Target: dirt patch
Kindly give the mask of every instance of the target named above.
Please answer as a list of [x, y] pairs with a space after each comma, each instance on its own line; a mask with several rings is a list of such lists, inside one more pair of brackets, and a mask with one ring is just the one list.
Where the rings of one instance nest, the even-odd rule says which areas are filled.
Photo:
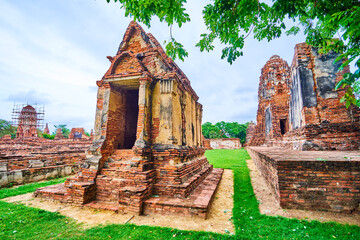
[[63, 204], [58, 202], [34, 198], [32, 193], [12, 197], [3, 199], [8, 202], [18, 202], [25, 205], [53, 212], [58, 212], [63, 215], [70, 217], [82, 223], [85, 228], [89, 228], [101, 224], [124, 224], [128, 221], [134, 224], [176, 228], [184, 230], [207, 231], [222, 233], [231, 232], [229, 233], [234, 233], [234, 226], [232, 222], [233, 196], [233, 174], [232, 170], [225, 170], [215, 195], [207, 220], [195, 217], [182, 217], [174, 215], [162, 216], [164, 215], [154, 214], [146, 216], [135, 216], [128, 214], [117, 214], [112, 211], [100, 210], [83, 207], [72, 206], [67, 204]]
[[273, 192], [267, 185], [264, 179], [260, 174], [253, 161], [251, 160], [247, 160], [247, 164], [250, 171], [251, 181], [256, 197], [259, 202], [259, 208], [261, 213], [266, 215], [273, 216], [281, 216], [289, 218], [295, 218], [304, 220], [317, 220], [322, 222], [329, 221], [335, 221], [344, 224], [346, 223], [360, 226], [360, 214], [349, 214], [329, 212], [317, 211], [304, 210], [286, 209], [282, 209], [277, 201]]

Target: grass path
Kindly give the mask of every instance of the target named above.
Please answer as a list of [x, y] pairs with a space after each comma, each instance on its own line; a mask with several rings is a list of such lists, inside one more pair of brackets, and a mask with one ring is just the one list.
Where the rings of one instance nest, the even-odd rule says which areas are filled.
[[[0, 239], [360, 239], [360, 227], [330, 223], [321, 223], [317, 221], [310, 222], [280, 217], [273, 217], [260, 214], [257, 201], [251, 186], [249, 171], [246, 165], [246, 161], [249, 157], [245, 150], [215, 150], [207, 151], [206, 155], [211, 163], [216, 167], [234, 170], [234, 200], [233, 219], [237, 234], [234, 236], [205, 232], [186, 231], [161, 227], [139, 226], [130, 224], [120, 225], [116, 224], [100, 226], [85, 230], [73, 220], [60, 214], [29, 207], [4, 202], [0, 200]], [[47, 182], [29, 184], [20, 187], [0, 190], [0, 199], [35, 191], [36, 188], [65, 181], [64, 178]]]
[[257, 200], [252, 189], [249, 171], [246, 164], [246, 159], [250, 158], [245, 149], [238, 150], [215, 150], [207, 151], [206, 156], [214, 166], [232, 169], [234, 172], [234, 201], [233, 218], [236, 230], [236, 237], [240, 238], [255, 239], [344, 239], [360, 239], [360, 227], [356, 226], [344, 225], [333, 222], [322, 223], [318, 221], [310, 221], [268, 216], [260, 214]]

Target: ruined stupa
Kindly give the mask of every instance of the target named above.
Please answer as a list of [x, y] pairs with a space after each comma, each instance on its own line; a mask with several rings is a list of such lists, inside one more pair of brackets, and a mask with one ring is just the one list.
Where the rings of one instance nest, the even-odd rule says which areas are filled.
[[68, 179], [64, 184], [38, 189], [35, 195], [59, 200], [63, 202], [84, 205], [95, 208], [108, 209], [124, 212], [132, 212], [137, 214], [158, 212], [167, 214], [172, 213], [205, 217], [210, 205], [212, 197], [220, 180], [223, 170], [214, 168], [207, 161], [202, 144], [201, 122], [202, 118], [202, 106], [198, 101], [198, 97], [192, 88], [188, 79], [172, 59], [168, 57], [158, 42], [151, 34], [147, 34], [136, 22], [131, 22], [127, 29], [116, 56], [108, 58], [111, 65], [101, 80], [97, 82], [98, 89], [94, 141], [88, 152], [87, 160], [76, 177]]

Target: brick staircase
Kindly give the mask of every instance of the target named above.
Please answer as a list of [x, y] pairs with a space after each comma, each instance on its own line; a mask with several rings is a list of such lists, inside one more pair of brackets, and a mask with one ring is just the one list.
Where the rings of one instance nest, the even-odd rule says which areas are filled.
[[105, 163], [104, 167], [101, 170], [96, 180], [96, 200], [85, 205], [87, 206], [97, 208], [106, 209], [124, 212], [128, 212], [141, 213], [143, 200], [150, 196], [155, 175], [155, 170], [151, 169], [151, 165], [148, 160], [141, 156], [136, 154], [132, 149], [123, 149], [121, 150], [116, 150], [111, 156], [109, 161]]

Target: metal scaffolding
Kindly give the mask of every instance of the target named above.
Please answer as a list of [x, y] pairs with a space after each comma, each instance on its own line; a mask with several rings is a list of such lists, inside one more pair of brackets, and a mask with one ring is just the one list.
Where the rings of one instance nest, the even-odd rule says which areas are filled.
[[12, 112], [12, 119], [11, 124], [18, 127], [21, 126], [27, 128], [31, 128], [35, 127], [37, 129], [43, 130], [44, 124], [45, 107], [43, 106], [38, 106], [36, 103], [31, 105], [29, 104], [15, 104], [14, 102], [14, 106]]

